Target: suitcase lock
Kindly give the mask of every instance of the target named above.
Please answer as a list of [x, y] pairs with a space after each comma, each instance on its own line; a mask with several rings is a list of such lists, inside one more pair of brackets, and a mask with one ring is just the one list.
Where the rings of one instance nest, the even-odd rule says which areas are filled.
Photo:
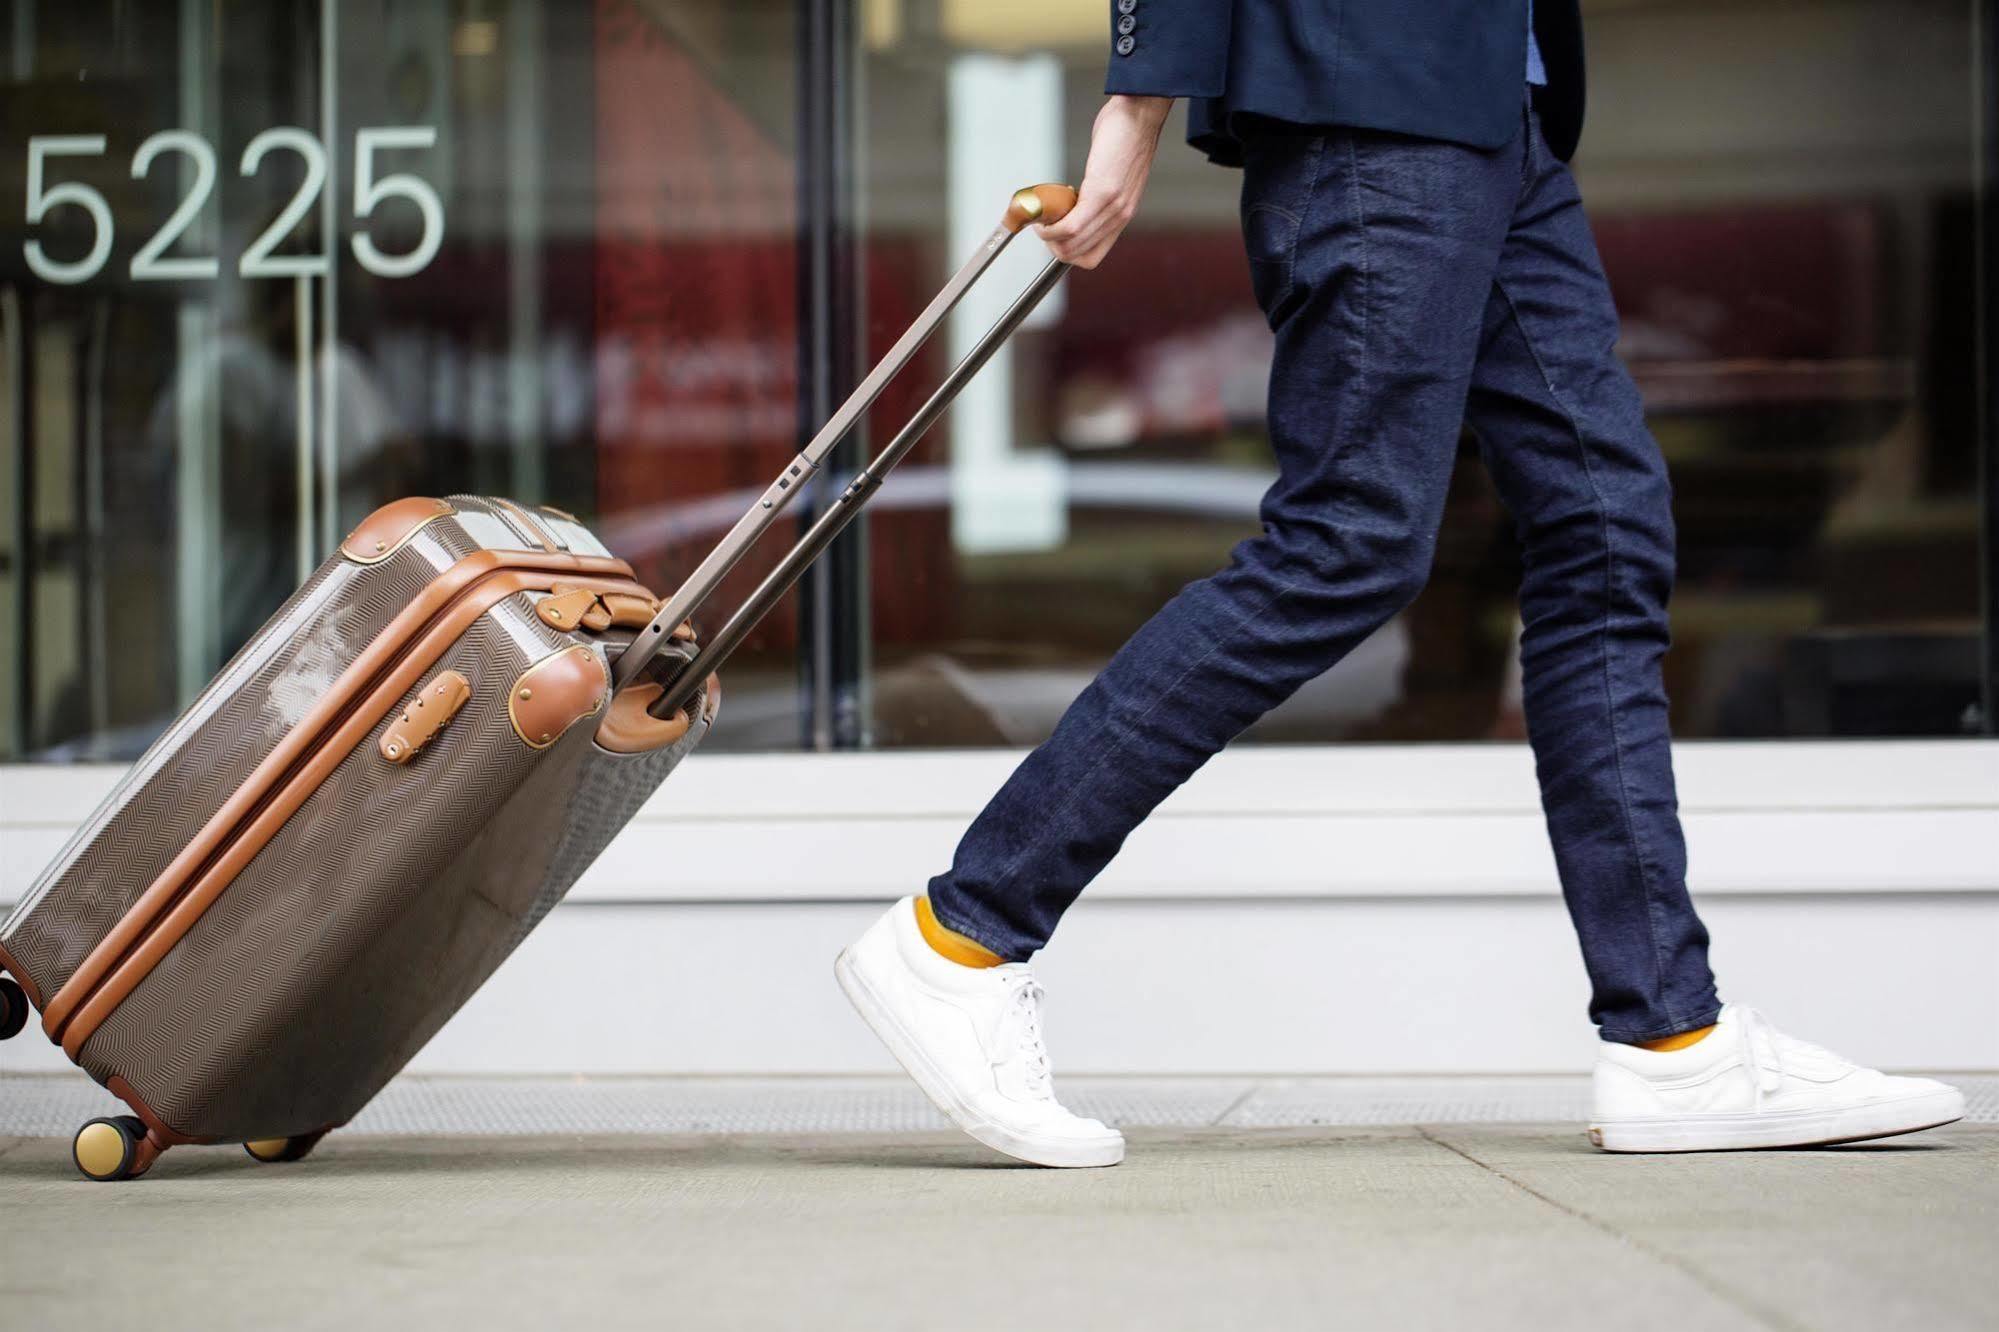
[[389, 762], [399, 765], [406, 764], [435, 738], [471, 697], [471, 687], [465, 676], [456, 671], [446, 670], [424, 685], [410, 705], [384, 734], [380, 743], [380, 752]]

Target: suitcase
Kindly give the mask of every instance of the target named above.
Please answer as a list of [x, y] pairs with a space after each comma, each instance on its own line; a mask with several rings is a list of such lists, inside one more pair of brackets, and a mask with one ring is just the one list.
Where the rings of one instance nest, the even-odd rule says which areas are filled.
[[704, 642], [689, 620], [1016, 233], [1067, 213], [1074, 191], [1048, 184], [1014, 194], [999, 225], [836, 413], [670, 598], [659, 600], [575, 518], [550, 507], [468, 496], [398, 499], [366, 518], [142, 756], [0, 927], [0, 1036], [19, 1033], [33, 1004], [46, 1035], [134, 1112], [85, 1124], [74, 1141], [77, 1168], [94, 1180], [133, 1178], [176, 1144], [241, 1142], [260, 1161], [295, 1160], [361, 1110], [518, 945], [713, 725], [721, 696], [715, 670], [836, 535], [1066, 269], [1052, 260], [883, 450], [846, 485], [744, 603]]

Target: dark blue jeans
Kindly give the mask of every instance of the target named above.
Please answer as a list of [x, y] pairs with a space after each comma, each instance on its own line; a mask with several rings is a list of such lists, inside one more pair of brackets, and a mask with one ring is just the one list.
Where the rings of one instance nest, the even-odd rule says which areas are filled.
[[1607, 1040], [1642, 1040], [1705, 1026], [1719, 1011], [1703, 927], [1687, 894], [1661, 670], [1675, 557], [1668, 477], [1633, 383], [1616, 356], [1617, 316], [1570, 171], [1549, 152], [1531, 110], [1523, 110], [1522, 133], [1496, 152], [1372, 132], [1265, 126], [1248, 141], [1241, 213], [1257, 299], [1276, 335], [1268, 419], [1280, 475], [1261, 503], [1262, 535], [1237, 545], [1225, 570], [1185, 588], [1133, 636], [981, 813], [928, 893], [940, 920], [1012, 960], [1045, 945], [1061, 915], [1151, 810], [1228, 741], [1408, 605], [1427, 581], [1462, 422], [1470, 425], [1520, 535], [1525, 571], [1520, 595], [1525, 708], [1560, 879], [1593, 988], [1591, 1015]]

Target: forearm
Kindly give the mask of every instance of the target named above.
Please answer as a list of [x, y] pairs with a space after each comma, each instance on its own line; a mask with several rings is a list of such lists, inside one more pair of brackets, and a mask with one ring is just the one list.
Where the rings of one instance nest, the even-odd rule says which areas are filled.
[[1097, 116], [1077, 206], [1061, 221], [1041, 230], [1053, 254], [1065, 261], [1087, 269], [1099, 263], [1134, 216], [1145, 189], [1161, 133], [1172, 106], [1172, 97], [1143, 95], [1111, 95]]
[[1155, 140], [1162, 131], [1176, 99], [1172, 96], [1137, 94], [1112, 94], [1107, 100], [1116, 113], [1129, 117], [1133, 124], [1151, 133]]

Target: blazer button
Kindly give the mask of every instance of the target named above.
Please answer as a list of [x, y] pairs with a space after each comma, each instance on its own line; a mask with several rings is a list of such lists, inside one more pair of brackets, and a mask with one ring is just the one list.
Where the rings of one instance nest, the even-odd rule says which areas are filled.
[[1120, 56], [1132, 54], [1136, 44], [1134, 38], [1128, 34], [1119, 38], [1116, 44], [1116, 51]]
[[1120, 14], [1129, 15], [1133, 13], [1136, 7], [1137, 0], [1118, 0], [1117, 7]]
[[1135, 18], [1128, 14], [1119, 19], [1118, 30], [1119, 34], [1131, 34], [1135, 28]]

